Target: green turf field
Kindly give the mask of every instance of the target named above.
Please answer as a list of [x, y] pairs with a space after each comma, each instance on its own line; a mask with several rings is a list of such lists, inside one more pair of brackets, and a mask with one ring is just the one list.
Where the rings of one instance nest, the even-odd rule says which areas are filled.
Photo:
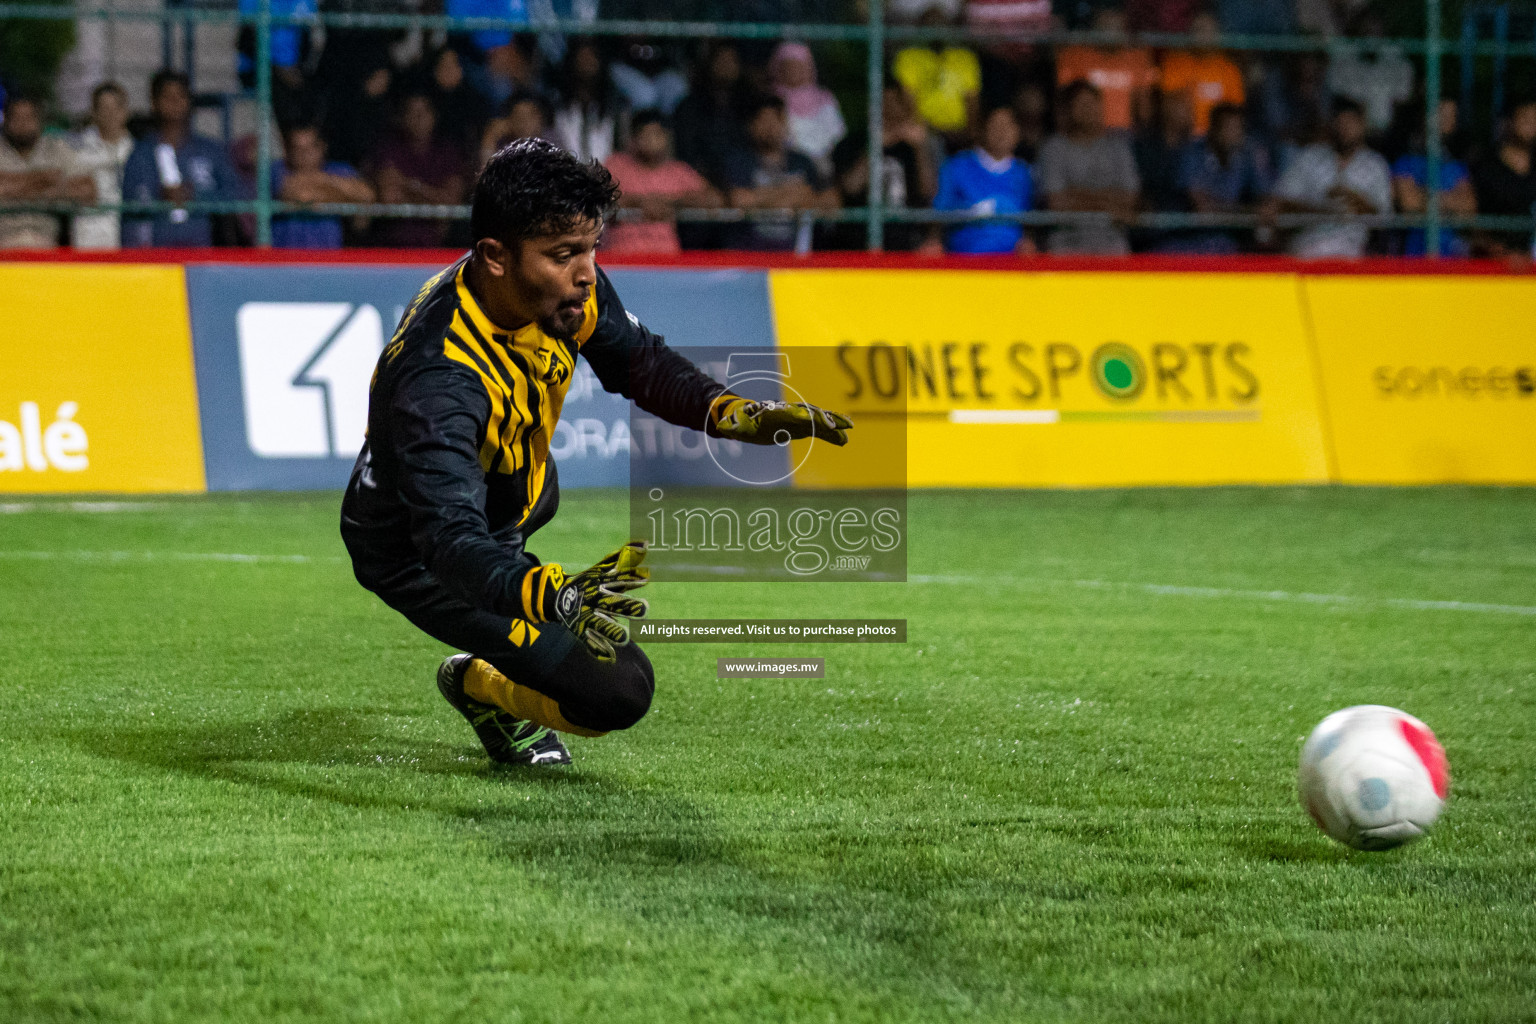
[[[653, 713], [630, 733], [572, 743], [575, 767], [495, 774], [432, 683], [442, 650], [353, 584], [335, 529], [337, 496], [229, 497], [102, 506], [6, 499], [0, 517], [0, 1021], [850, 1021], [1503, 1021], [1536, 1019], [1536, 490], [1338, 489], [915, 494], [911, 584], [651, 586], [653, 615], [906, 616], [913, 642], [902, 646], [652, 647], [659, 687]], [[1293, 771], [1302, 736], [1330, 710], [1361, 701], [1397, 704], [1429, 722], [1449, 751], [1454, 783], [1446, 818], [1424, 843], [1388, 854], [1353, 854], [1323, 838], [1296, 807]], [[625, 538], [623, 496], [574, 493], [534, 551], [583, 566]], [[716, 681], [715, 656], [825, 654], [825, 680]]]

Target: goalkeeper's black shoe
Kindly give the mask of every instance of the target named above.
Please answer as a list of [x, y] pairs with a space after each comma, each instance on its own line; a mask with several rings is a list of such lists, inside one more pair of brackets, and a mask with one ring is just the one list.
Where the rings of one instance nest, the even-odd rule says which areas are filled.
[[446, 658], [440, 665], [437, 676], [439, 690], [445, 698], [471, 725], [491, 760], [502, 765], [570, 764], [572, 760], [568, 751], [555, 731], [513, 716], [498, 706], [475, 700], [464, 693], [463, 678], [473, 656], [469, 654], [457, 654]]

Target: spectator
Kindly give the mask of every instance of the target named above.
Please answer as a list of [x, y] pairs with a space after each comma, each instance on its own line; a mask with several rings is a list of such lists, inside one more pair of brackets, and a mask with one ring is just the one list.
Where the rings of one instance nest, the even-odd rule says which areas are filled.
[[433, 102], [437, 114], [440, 134], [459, 148], [466, 159], [476, 152], [483, 131], [489, 120], [489, 106], [484, 97], [469, 85], [460, 54], [455, 49], [444, 47], [433, 52], [423, 63], [425, 74], [421, 87]]
[[749, 147], [744, 125], [751, 94], [743, 77], [739, 51], [733, 42], [716, 43], [707, 53], [701, 65], [701, 72], [691, 92], [678, 106], [675, 121], [677, 155], [712, 181], [721, 182], [727, 154]]
[[1078, 80], [1087, 80], [1099, 89], [1104, 98], [1106, 129], [1129, 132], [1137, 125], [1149, 121], [1151, 93], [1158, 80], [1158, 72], [1150, 48], [1129, 46], [1124, 12], [1114, 8], [1101, 8], [1094, 17], [1093, 31], [1114, 37], [1117, 43], [1109, 47], [1069, 46], [1061, 48], [1057, 54], [1057, 86], [1064, 87]]
[[[1191, 144], [1185, 149], [1181, 179], [1194, 212], [1208, 214], [1243, 214], [1255, 212], [1267, 198], [1274, 182], [1268, 152], [1247, 139], [1244, 109], [1233, 104], [1223, 104], [1212, 110], [1211, 127], [1205, 139]], [[1243, 248], [1240, 231], [1228, 230], [1196, 231], [1176, 240], [1171, 247], [1179, 251], [1209, 254], [1235, 254]]]
[[[1133, 151], [1140, 180], [1140, 209], [1160, 213], [1186, 213], [1191, 211], [1190, 198], [1183, 179], [1184, 160], [1193, 143], [1193, 108], [1188, 92], [1160, 93], [1154, 100], [1154, 115], [1152, 121], [1134, 140]], [[1139, 228], [1131, 234], [1133, 247], [1139, 250], [1178, 250], [1191, 233], [1182, 229], [1154, 228]]]
[[[214, 202], [239, 200], [244, 192], [223, 145], [190, 132], [191, 98], [187, 76], [175, 71], [160, 71], [151, 81], [151, 105], [155, 127], [136, 143], [124, 167], [123, 195], [127, 201]], [[213, 239], [213, 217], [179, 208], [152, 216], [125, 215], [122, 219], [122, 244], [126, 247], [210, 247]]]
[[[270, 27], [269, 48], [271, 79], [271, 109], [274, 120], [282, 129], [314, 115], [315, 98], [310, 89], [303, 70], [309, 59], [310, 34], [307, 27], [275, 25]], [[254, 89], [256, 77], [257, 34], [255, 26], [248, 23], [240, 27], [237, 38], [237, 69], [240, 83], [244, 89]], [[272, 17], [313, 17], [317, 12], [317, 0], [269, 0], [268, 9]], [[261, 7], [259, 0], [238, 0], [237, 9], [246, 16], [257, 14]]]
[[[1477, 199], [1467, 164], [1460, 156], [1459, 109], [1456, 99], [1441, 99], [1438, 110], [1438, 125], [1442, 141], [1442, 154], [1439, 177], [1440, 206], [1442, 214], [1449, 216], [1472, 216], [1478, 212]], [[1421, 129], [1410, 146], [1410, 151], [1397, 159], [1392, 167], [1394, 199], [1403, 213], [1422, 214], [1427, 210], [1428, 162], [1423, 143], [1424, 134]], [[1465, 239], [1448, 230], [1441, 233], [1440, 252], [1442, 256], [1453, 257], [1467, 256], [1469, 249]], [[1404, 245], [1405, 256], [1424, 256], [1427, 251], [1427, 238], [1424, 230], [1414, 229], [1407, 234]]]
[[1219, 49], [1220, 26], [1214, 15], [1202, 11], [1193, 18], [1188, 28], [1194, 38], [1195, 49], [1170, 52], [1163, 59], [1161, 88], [1164, 93], [1188, 92], [1193, 109], [1195, 134], [1203, 136], [1208, 130], [1211, 110], [1220, 103], [1243, 104], [1246, 99], [1244, 78], [1236, 64]]
[[[979, 115], [979, 100], [982, 83], [981, 65], [974, 50], [955, 43], [935, 39], [930, 46], [907, 46], [895, 55], [892, 65], [892, 73], [914, 99], [918, 113], [929, 126], [957, 145], [969, 142]], [[927, 26], [947, 24], [948, 20], [942, 8], [935, 6], [924, 12], [921, 23]]]
[[[21, 93], [13, 92], [6, 96], [3, 122], [0, 126], [0, 199], [11, 201], [64, 201], [91, 202], [96, 198], [94, 182], [90, 174], [82, 174], [72, 149], [62, 137], [43, 134], [43, 109], [39, 100]], [[60, 218], [48, 212], [0, 214], [0, 249], [53, 248], [59, 244]]]
[[1294, 237], [1289, 247], [1292, 254], [1306, 258], [1358, 258], [1364, 254], [1369, 238], [1369, 227], [1349, 222], [1348, 218], [1391, 212], [1392, 190], [1390, 170], [1383, 156], [1366, 146], [1366, 125], [1362, 108], [1353, 100], [1337, 99], [1328, 142], [1316, 144], [1301, 151], [1284, 172], [1264, 210], [1268, 218], [1277, 213], [1337, 213], [1346, 219], [1308, 227]]
[[1193, 107], [1189, 92], [1162, 93], [1155, 102], [1155, 115], [1150, 125], [1135, 139], [1134, 152], [1141, 184], [1142, 206], [1160, 212], [1185, 212], [1189, 210], [1188, 196], [1183, 179], [1184, 159], [1193, 141]]
[[[1023, 82], [1033, 79], [1050, 82], [1049, 51], [1037, 46], [1036, 40], [1065, 24], [1053, 14], [1053, 0], [966, 0], [964, 7], [964, 24], [972, 32], [1009, 32], [1012, 38], [1004, 40], [979, 40], [975, 43], [981, 64], [982, 89], [976, 109], [988, 108], [1008, 101]], [[973, 133], [963, 142], [973, 144], [980, 129], [979, 121], [972, 121]]]
[[[783, 99], [767, 96], [756, 101], [748, 112], [747, 129], [750, 149], [738, 151], [726, 160], [725, 173], [730, 206], [751, 210], [814, 210], [838, 208], [837, 191], [825, 184], [812, 159], [789, 146], [788, 120]], [[809, 223], [798, 226], [787, 220], [769, 221], [757, 220], [735, 232], [735, 247], [766, 251], [808, 247]]]
[[609, 77], [605, 61], [594, 40], [580, 40], [572, 43], [568, 50], [560, 78], [560, 92], [564, 98], [554, 109], [550, 136], [554, 142], [583, 160], [604, 162], [614, 153], [619, 121], [621, 100]]
[[[272, 194], [282, 201], [307, 204], [340, 203], [373, 203], [375, 190], [347, 163], [326, 160], [325, 142], [315, 126], [293, 126], [285, 136], [285, 159], [273, 167]], [[272, 244], [278, 248], [307, 249], [338, 249], [344, 244], [341, 219], [337, 216], [306, 214], [277, 216], [272, 223]]]
[[1050, 133], [1050, 100], [1046, 88], [1036, 81], [1025, 81], [1016, 90], [1012, 99], [1012, 105], [1021, 134], [1021, 140], [1015, 155], [1032, 164], [1036, 162], [1040, 148]]
[[[135, 142], [127, 130], [129, 110], [125, 91], [116, 83], [108, 82], [97, 86], [92, 92], [91, 121], [74, 139], [76, 169], [81, 173], [90, 174], [94, 183], [96, 201], [106, 204], [118, 203], [122, 197], [123, 170]], [[120, 246], [120, 226], [118, 212], [79, 214], [73, 218], [71, 234], [73, 246], [81, 250], [113, 250]]]
[[696, 170], [673, 156], [671, 135], [657, 111], [644, 111], [633, 117], [629, 149], [612, 156], [606, 165], [623, 191], [621, 206], [641, 211], [643, 222], [621, 221], [608, 227], [603, 242], [604, 251], [612, 253], [672, 254], [681, 251], [676, 226], [676, 209], [718, 207], [723, 199]]
[[838, 102], [831, 92], [817, 85], [816, 67], [810, 49], [804, 43], [784, 42], [775, 51], [769, 65], [770, 80], [776, 94], [784, 101], [787, 114], [790, 146], [813, 159], [822, 175], [831, 171], [831, 151], [848, 132]]
[[[918, 117], [910, 97], [898, 83], [888, 81], [882, 93], [882, 190], [884, 206], [896, 209], [927, 208], [937, 190], [936, 152], [942, 153], [942, 146]], [[836, 178], [844, 207], [867, 206], [869, 177], [867, 138], [851, 135], [840, 141], [833, 154]], [[898, 251], [914, 249], [926, 234], [921, 225], [894, 223], [885, 225], [884, 248]], [[846, 224], [836, 232], [840, 248], [864, 248], [867, 243], [867, 230], [863, 224]]]
[[1122, 224], [1134, 215], [1141, 184], [1129, 143], [1121, 137], [1109, 135], [1104, 129], [1102, 103], [1096, 86], [1080, 81], [1066, 88], [1062, 102], [1064, 130], [1042, 145], [1036, 182], [1048, 209], [1061, 212], [1095, 212], [1109, 215], [1105, 222], [1060, 227], [1053, 232], [1048, 243], [1052, 253], [1126, 254], [1130, 249]]
[[480, 161], [482, 166], [498, 150], [513, 141], [524, 138], [549, 138], [547, 109], [542, 100], [530, 94], [514, 98], [509, 102], [506, 115], [490, 122], [482, 135]]
[[[1497, 150], [1477, 163], [1472, 171], [1477, 207], [1482, 214], [1531, 218], [1536, 214], [1536, 168], [1533, 164], [1533, 149], [1536, 145], [1536, 99], [1523, 99], [1514, 105], [1507, 116]], [[1477, 251], [1492, 256], [1528, 255], [1531, 251], [1531, 232], [1527, 230], [1514, 232], [1479, 232], [1476, 241]]]
[[674, 66], [663, 47], [642, 39], [627, 41], [622, 58], [610, 67], [610, 77], [629, 108], [636, 111], [655, 110], [670, 118], [689, 90], [689, 83], [684, 74]]
[[1203, 10], [1205, 5], [1204, 0], [1127, 0], [1126, 10], [1131, 29], [1136, 32], [1149, 32], [1183, 34], [1191, 32], [1194, 21]]
[[[1357, 101], [1364, 108], [1368, 134], [1379, 136], [1391, 127], [1397, 105], [1413, 95], [1414, 69], [1407, 57], [1397, 47], [1362, 48], [1344, 42], [1334, 45], [1330, 56], [1327, 78], [1330, 95]], [[1358, 15], [1353, 25], [1352, 35], [1378, 41], [1386, 38], [1385, 24], [1379, 11], [1368, 7]]]
[[356, 167], [364, 166], [376, 153], [387, 136], [392, 113], [391, 94], [394, 84], [394, 71], [387, 54], [364, 51], [370, 59], [358, 65], [358, 77], [338, 85], [329, 103], [324, 131], [328, 151], [333, 158]]
[[[377, 161], [376, 179], [379, 198], [384, 203], [442, 205], [460, 203], [464, 197], [468, 176], [465, 164], [457, 149], [438, 134], [435, 108], [429, 98], [420, 92], [407, 95], [401, 104], [401, 132], [384, 144]], [[433, 247], [443, 245], [447, 237], [447, 223], [439, 219], [407, 218], [388, 218], [380, 225], [377, 235], [381, 244], [394, 247]]]
[[[944, 211], [967, 211], [979, 217], [1026, 212], [1031, 208], [1032, 186], [1030, 167], [1013, 154], [1019, 143], [1019, 126], [1011, 107], [995, 107], [984, 118], [981, 144], [977, 148], [954, 156], [943, 165], [934, 209]], [[944, 249], [950, 253], [979, 254], [1033, 253], [1036, 247], [1020, 223], [986, 222], [965, 223], [948, 231]]]
[[[494, 48], [485, 55], [485, 64], [476, 64], [472, 58], [465, 63], [466, 74], [472, 85], [485, 96], [492, 109], [502, 108], [510, 99], [531, 94], [551, 104], [559, 97], [544, 81], [541, 49], [530, 36], [510, 36], [508, 42]], [[563, 39], [556, 36], [546, 36], [552, 39]]]
[[[488, 29], [471, 32], [464, 36], [450, 37], [450, 44], [466, 58], [464, 70], [471, 84], [492, 108], [501, 106], [515, 93], [522, 91], [531, 76], [531, 57], [510, 32], [502, 29]], [[526, 0], [444, 0], [442, 9], [448, 16], [501, 18], [520, 23], [529, 21]]]
[[1296, 151], [1326, 138], [1330, 107], [1326, 82], [1327, 76], [1327, 61], [1321, 54], [1305, 53], [1284, 61], [1265, 63], [1254, 100], [1249, 106], [1254, 122], [1255, 133], [1268, 141], [1276, 166], [1286, 166]]

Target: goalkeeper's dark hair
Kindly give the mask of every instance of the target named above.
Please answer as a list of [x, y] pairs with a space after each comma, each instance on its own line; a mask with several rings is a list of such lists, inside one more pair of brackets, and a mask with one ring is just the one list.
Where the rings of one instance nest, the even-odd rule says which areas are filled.
[[609, 172], [596, 161], [584, 162], [546, 140], [533, 138], [515, 140], [496, 152], [481, 171], [474, 188], [470, 224], [473, 239], [491, 238], [513, 247], [524, 239], [569, 231], [585, 220], [606, 220], [617, 206], [621, 191]]

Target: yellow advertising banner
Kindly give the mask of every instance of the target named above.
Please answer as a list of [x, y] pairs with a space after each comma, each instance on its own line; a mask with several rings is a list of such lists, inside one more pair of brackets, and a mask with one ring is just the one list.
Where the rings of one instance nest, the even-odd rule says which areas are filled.
[[1536, 282], [1523, 278], [1427, 277], [1319, 277], [1306, 279], [1304, 287], [1318, 344], [1325, 405], [1336, 455], [1338, 480], [1354, 483], [1536, 483]]
[[1317, 399], [1316, 373], [1300, 305], [1298, 279], [1291, 275], [792, 270], [771, 272], [770, 283], [779, 345], [819, 348], [817, 378], [831, 382], [821, 397], [858, 421], [890, 430], [885, 421], [906, 417], [909, 483], [918, 486], [1086, 486], [1325, 482], [1330, 475]]
[[195, 492], [205, 489], [185, 285], [181, 267], [142, 265], [0, 264], [0, 434], [0, 493], [101, 492]]

